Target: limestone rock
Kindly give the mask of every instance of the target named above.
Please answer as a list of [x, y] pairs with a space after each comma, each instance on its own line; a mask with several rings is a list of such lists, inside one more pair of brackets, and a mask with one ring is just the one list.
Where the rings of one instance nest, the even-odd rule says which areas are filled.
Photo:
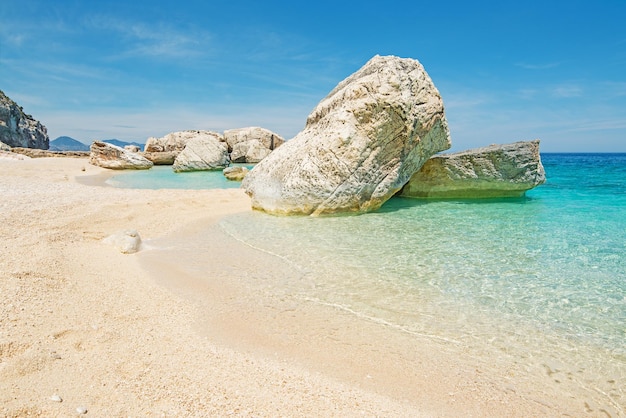
[[103, 243], [111, 245], [118, 249], [121, 253], [128, 254], [135, 253], [139, 251], [141, 246], [141, 238], [139, 234], [136, 230], [130, 229], [129, 230], [121, 231], [115, 233], [109, 236], [103, 240]]
[[224, 169], [223, 173], [228, 180], [237, 181], [242, 181], [245, 177], [249, 171], [248, 168], [240, 166], [232, 166]]
[[133, 144], [129, 145], [125, 145], [124, 148], [126, 150], [133, 153], [137, 153], [140, 152], [140, 147], [136, 145], [132, 145]]
[[214, 170], [222, 169], [228, 166], [230, 162], [226, 144], [220, 141], [212, 135], [202, 135], [188, 141], [184, 149], [176, 158], [172, 167], [175, 172], [193, 171]]
[[218, 141], [223, 142], [224, 140], [223, 136], [215, 132], [199, 130], [188, 130], [184, 131], [172, 132], [160, 138], [150, 137], [146, 142], [144, 149], [144, 151], [149, 153], [162, 152], [181, 152], [185, 147], [188, 141], [195, 138], [202, 137], [211, 136], [217, 139]]
[[545, 172], [539, 155], [539, 140], [517, 142], [504, 145], [494, 145], [451, 154], [435, 156], [429, 159], [419, 171], [415, 173], [401, 191], [401, 195], [407, 197], [452, 198], [480, 198], [521, 196], [527, 191], [545, 182]]
[[111, 169], [148, 169], [152, 167], [153, 163], [141, 156], [114, 145], [99, 141], [95, 141], [91, 144], [90, 151], [90, 158], [89, 162], [93, 165]]
[[155, 165], [172, 165], [179, 153], [179, 151], [165, 151], [161, 152], [145, 152], [141, 154]]
[[0, 89], [0, 141], [11, 147], [20, 147], [29, 148], [48, 149], [49, 145], [49, 139], [46, 127], [36, 120], [30, 115], [26, 114], [20, 106], [8, 97]]
[[431, 156], [450, 147], [450, 138], [442, 98], [427, 73], [418, 61], [390, 56], [375, 56], [358, 71], [343, 81], [321, 101], [308, 117], [305, 129], [294, 138], [286, 142], [259, 163], [245, 178], [242, 186], [251, 197], [253, 208], [276, 214], [308, 214], [315, 215], [344, 212], [363, 212], [375, 210], [396, 193], [423, 164]]
[[4, 151], [9, 152], [11, 151], [11, 147], [3, 142], [0, 141], [0, 151]]
[[248, 141], [236, 143], [233, 147], [230, 157], [233, 163], [258, 163], [270, 154], [272, 151], [264, 146], [259, 140], [254, 139]]
[[248, 127], [244, 128], [233, 129], [224, 131], [224, 139], [227, 144], [233, 162], [251, 163], [255, 163], [266, 157], [270, 152], [281, 145], [285, 142], [282, 137], [267, 129], [259, 127]]

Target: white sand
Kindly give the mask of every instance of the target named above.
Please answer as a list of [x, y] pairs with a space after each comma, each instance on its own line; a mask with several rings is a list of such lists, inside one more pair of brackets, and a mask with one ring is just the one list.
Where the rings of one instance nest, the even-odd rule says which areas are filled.
[[147, 248], [127, 256], [101, 241], [107, 236], [123, 229], [136, 229], [146, 243], [166, 237], [189, 238], [197, 225], [209, 226], [225, 215], [250, 210], [248, 197], [239, 189], [204, 191], [162, 190], [128, 190], [78, 183], [76, 176], [112, 174], [81, 159], [45, 158], [20, 161], [0, 158], [0, 296], [0, 416], [75, 416], [77, 407], [87, 409], [87, 416], [470, 416], [538, 416], [585, 415], [580, 403], [566, 393], [546, 392], [529, 382], [515, 379], [515, 372], [464, 358], [462, 349], [400, 332], [328, 306], [305, 302], [295, 303], [265, 296], [256, 297], [244, 283], [245, 276], [279, 273], [282, 267], [272, 256], [243, 245], [214, 227], [211, 254], [215, 259], [215, 269], [206, 273], [209, 281], [181, 275], [174, 262]]

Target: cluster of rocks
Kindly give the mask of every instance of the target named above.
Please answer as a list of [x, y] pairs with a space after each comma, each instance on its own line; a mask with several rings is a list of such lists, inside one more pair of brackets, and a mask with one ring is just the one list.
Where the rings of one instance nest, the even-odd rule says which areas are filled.
[[285, 142], [283, 138], [270, 130], [258, 127], [250, 127], [228, 130], [222, 134], [215, 132], [203, 130], [189, 130], [170, 133], [160, 138], [151, 137], [147, 140], [143, 153], [136, 149], [123, 149], [114, 145], [96, 141], [91, 145], [90, 156], [90, 163], [102, 167], [116, 169], [146, 169], [156, 165], [171, 165], [175, 172], [231, 169], [223, 173], [230, 179], [241, 180], [248, 170], [243, 168], [232, 169], [231, 163], [257, 163], [267, 156], [275, 149]]
[[517, 196], [546, 180], [538, 149], [539, 141], [522, 142], [503, 146], [493, 146], [445, 156], [434, 155], [451, 147], [450, 135], [441, 96], [419, 61], [389, 56], [375, 56], [358, 71], [343, 81], [322, 100], [309, 116], [304, 130], [260, 162], [244, 179], [242, 186], [251, 198], [253, 208], [273, 214], [304, 214], [317, 215], [347, 212], [365, 212], [377, 209], [388, 199], [398, 193], [404, 196], [448, 198], [465, 197], [475, 198]]
[[[356, 72], [338, 84], [311, 112], [302, 131], [289, 141], [264, 128], [254, 127], [227, 130], [223, 133], [200, 130], [174, 132], [159, 138], [149, 138], [142, 153], [137, 146], [124, 149], [102, 141], [93, 141], [89, 154], [91, 164], [112, 169], [148, 169], [155, 165], [171, 165], [174, 171], [223, 170], [228, 179], [240, 180], [255, 209], [275, 214], [298, 214], [317, 215], [348, 212], [367, 212], [377, 209], [394, 195], [421, 198], [483, 198], [521, 196], [528, 190], [546, 181], [539, 153], [539, 139], [485, 147], [452, 154], [438, 154], [452, 146], [441, 95], [418, 60], [376, 55]], [[0, 154], [14, 156], [57, 156], [58, 153], [45, 154], [49, 142], [45, 128], [0, 91]], [[252, 171], [231, 163], [257, 164]]]

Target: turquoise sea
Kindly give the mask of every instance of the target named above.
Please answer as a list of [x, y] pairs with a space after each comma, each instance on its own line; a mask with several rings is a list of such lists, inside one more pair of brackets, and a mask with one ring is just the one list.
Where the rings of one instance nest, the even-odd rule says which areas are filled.
[[[520, 198], [495, 200], [424, 200], [393, 198], [377, 212], [356, 216], [320, 217], [277, 217], [255, 212], [235, 215], [223, 220], [221, 226], [227, 233], [253, 247], [277, 255], [295, 266], [293, 280], [281, 282], [282, 290], [300, 298], [330, 305], [409, 333], [463, 347], [462, 351], [476, 358], [505, 358], [525, 370], [545, 369], [548, 375], [559, 374], [598, 398], [619, 415], [626, 409], [626, 154], [542, 154], [548, 181]], [[205, 173], [205, 188], [238, 186], [207, 179], [222, 173]], [[186, 174], [173, 175], [176, 187], [188, 188]], [[123, 181], [146, 172], [114, 177], [112, 184]]]
[[[178, 173], [174, 173], [171, 166], [155, 166], [148, 170], [129, 170], [123, 171], [107, 180], [106, 183], [111, 186], [121, 188], [148, 189], [188, 189], [192, 190], [226, 188], [239, 188], [241, 183], [227, 180], [220, 170], [206, 172], [202, 171]], [[253, 166], [242, 164], [238, 164], [250, 168]]]

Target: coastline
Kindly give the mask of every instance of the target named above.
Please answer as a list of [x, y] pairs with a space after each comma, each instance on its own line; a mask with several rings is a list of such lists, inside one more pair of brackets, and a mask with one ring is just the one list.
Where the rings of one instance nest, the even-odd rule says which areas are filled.
[[[2, 253], [0, 268], [0, 291], [11, 301], [0, 309], [0, 412], [6, 416], [68, 416], [81, 406], [96, 416], [146, 415], [199, 416], [213, 415], [260, 416], [528, 416], [580, 415], [579, 404], [566, 393], [545, 393], [531, 381], [516, 379], [515, 370], [500, 364], [479, 364], [463, 357], [461, 348], [414, 336], [314, 301], [295, 301], [279, 292], [280, 279], [294, 274], [284, 261], [241, 243], [221, 230], [217, 222], [225, 216], [250, 211], [250, 202], [241, 189], [201, 190], [141, 190], [93, 187], [115, 173], [89, 165], [84, 159], [45, 158], [22, 161], [0, 160], [0, 189], [5, 196], [0, 210]], [[166, 246], [179, 240], [193, 240], [197, 231], [209, 232], [211, 245], [201, 253], [215, 261], [212, 271], [194, 272], [177, 263], [175, 249]], [[138, 254], [126, 255], [101, 242], [106, 236], [128, 228], [136, 229], [145, 242]], [[270, 287], [270, 293], [256, 293], [251, 281]], [[63, 403], [50, 400], [52, 395], [61, 396]]]

